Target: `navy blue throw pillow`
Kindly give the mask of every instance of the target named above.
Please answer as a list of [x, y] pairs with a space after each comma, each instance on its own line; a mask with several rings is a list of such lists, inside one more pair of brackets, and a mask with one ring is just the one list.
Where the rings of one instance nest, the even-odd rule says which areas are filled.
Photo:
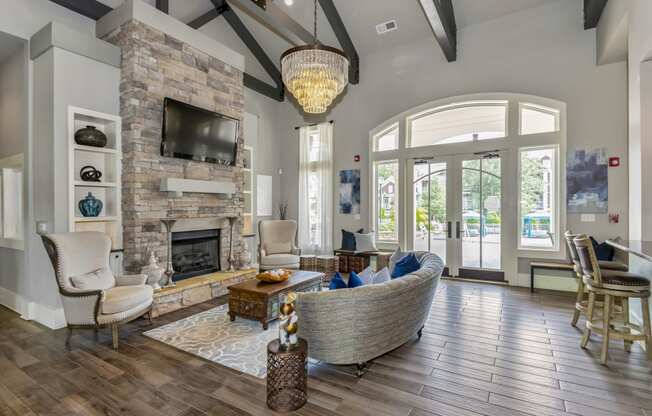
[[594, 238], [590, 236], [590, 239], [594, 248], [597, 259], [601, 261], [613, 261], [614, 255], [615, 255], [615, 251], [614, 247], [606, 243], [607, 242], [600, 243]]
[[349, 275], [348, 289], [349, 288], [353, 288], [361, 286], [364, 284], [360, 277], [353, 270]]
[[399, 278], [403, 276], [411, 273], [420, 269], [420, 264], [415, 254], [414, 253], [410, 253], [399, 260], [395, 265], [392, 271], [391, 276], [392, 279]]
[[[351, 251], [355, 251], [357, 247], [356, 246], [356, 242], [354, 233], [343, 229], [341, 230], [342, 234], [342, 238], [341, 249], [344, 250]], [[361, 230], [355, 231], [358, 233], [362, 233], [364, 229], [359, 229]]]
[[343, 279], [339, 272], [336, 272], [334, 276], [330, 282], [329, 287], [330, 290], [334, 290], [346, 288], [348, 287], [346, 282]]

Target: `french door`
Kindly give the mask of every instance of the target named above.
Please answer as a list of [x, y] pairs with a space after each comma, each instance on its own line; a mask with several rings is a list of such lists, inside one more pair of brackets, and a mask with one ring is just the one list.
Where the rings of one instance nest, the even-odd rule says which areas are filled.
[[414, 250], [430, 251], [443, 258], [447, 267], [446, 271], [450, 276], [495, 281], [504, 281], [503, 264], [503, 251], [505, 236], [502, 229], [503, 219], [503, 174], [505, 167], [499, 151], [480, 154], [469, 154], [411, 160], [408, 166], [408, 183], [409, 228], [408, 237]]

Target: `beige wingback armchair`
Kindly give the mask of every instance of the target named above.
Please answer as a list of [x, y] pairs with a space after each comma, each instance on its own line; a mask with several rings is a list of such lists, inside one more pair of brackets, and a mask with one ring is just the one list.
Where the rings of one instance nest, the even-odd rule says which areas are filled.
[[78, 328], [95, 328], [110, 327], [112, 331], [113, 348], [118, 349], [118, 326], [133, 320], [151, 311], [153, 299], [153, 288], [145, 284], [147, 277], [143, 275], [134, 275], [114, 276], [109, 266], [111, 241], [105, 234], [97, 232], [77, 232], [71, 233], [50, 234], [41, 237], [54, 269], [67, 323], [69, 329]]
[[259, 235], [259, 261], [261, 270], [267, 270], [279, 268], [294, 269], [298, 269], [300, 264], [300, 249], [296, 247], [297, 231], [297, 223], [293, 220], [263, 220], [258, 223]]

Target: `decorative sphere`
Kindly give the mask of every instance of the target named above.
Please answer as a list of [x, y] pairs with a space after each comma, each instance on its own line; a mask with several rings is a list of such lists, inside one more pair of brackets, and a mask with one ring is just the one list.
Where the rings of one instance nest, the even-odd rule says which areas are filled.
[[294, 310], [293, 304], [285, 303], [281, 306], [280, 311], [283, 315], [290, 315]]
[[290, 335], [297, 333], [298, 327], [297, 323], [288, 323], [286, 327], [286, 332]]

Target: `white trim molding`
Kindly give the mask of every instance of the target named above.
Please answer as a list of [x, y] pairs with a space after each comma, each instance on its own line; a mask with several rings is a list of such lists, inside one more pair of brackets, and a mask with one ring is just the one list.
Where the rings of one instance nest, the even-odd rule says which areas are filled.
[[53, 308], [30, 301], [21, 295], [0, 286], [0, 304], [8, 308], [21, 315], [21, 319], [35, 321], [51, 329], [59, 329], [67, 326], [63, 308]]

